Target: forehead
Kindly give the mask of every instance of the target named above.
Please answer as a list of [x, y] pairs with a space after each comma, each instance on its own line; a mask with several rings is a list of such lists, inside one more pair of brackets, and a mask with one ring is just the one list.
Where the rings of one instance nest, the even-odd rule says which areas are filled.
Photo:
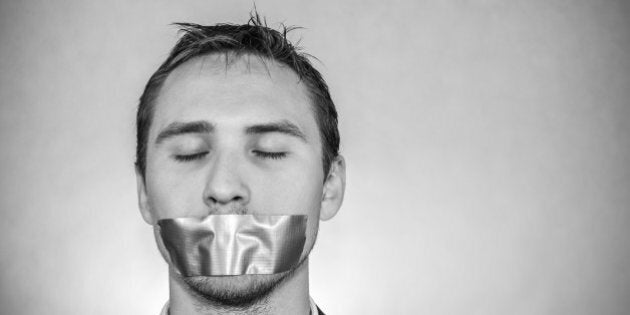
[[307, 89], [293, 70], [272, 60], [264, 60], [257, 56], [247, 55], [232, 57], [226, 63], [226, 54], [214, 54], [194, 58], [186, 62], [171, 72], [165, 81], [156, 100], [151, 130], [158, 129], [174, 121], [208, 120], [219, 125], [223, 123], [257, 123], [264, 120], [273, 120], [288, 119], [302, 127], [308, 132], [311, 128], [317, 129]]

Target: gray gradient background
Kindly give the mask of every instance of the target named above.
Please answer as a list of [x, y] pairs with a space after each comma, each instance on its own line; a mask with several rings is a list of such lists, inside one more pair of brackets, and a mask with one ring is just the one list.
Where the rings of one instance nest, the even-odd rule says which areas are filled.
[[[318, 65], [329, 82], [341, 116], [342, 150], [348, 161], [347, 200], [336, 218], [322, 225], [319, 239], [311, 259], [311, 294], [328, 314], [629, 314], [630, 302], [630, 5], [623, 1], [257, 1], [258, 10], [273, 24], [280, 21], [307, 27], [293, 37], [303, 37], [302, 45], [324, 63]], [[137, 208], [133, 168], [135, 107], [143, 86], [176, 39], [176, 31], [167, 24], [178, 21], [209, 23], [246, 20], [252, 1], [3, 1], [0, 5], [0, 314], [157, 314], [167, 298], [167, 269], [155, 247], [150, 227], [143, 222]]]

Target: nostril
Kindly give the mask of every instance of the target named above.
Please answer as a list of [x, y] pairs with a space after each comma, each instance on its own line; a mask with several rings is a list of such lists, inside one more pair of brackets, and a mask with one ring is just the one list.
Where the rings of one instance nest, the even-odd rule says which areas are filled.
[[224, 208], [232, 204], [246, 204], [249, 200], [249, 189], [246, 184], [247, 182], [242, 173], [237, 170], [218, 163], [208, 175], [207, 181], [202, 195], [203, 201], [209, 208]]
[[212, 196], [207, 198], [208, 202], [212, 204], [223, 204], [238, 203], [242, 203], [245, 199], [241, 196], [235, 196], [231, 198], [219, 198]]

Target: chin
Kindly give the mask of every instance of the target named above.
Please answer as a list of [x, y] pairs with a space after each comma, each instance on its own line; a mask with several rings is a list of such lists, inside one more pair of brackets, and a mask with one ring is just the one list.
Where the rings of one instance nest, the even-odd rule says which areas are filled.
[[292, 274], [293, 270], [278, 274], [266, 275], [217, 276], [209, 276], [187, 277], [182, 279], [195, 295], [214, 304], [233, 307], [247, 307], [257, 303], [265, 299], [281, 282]]
[[186, 277], [180, 278], [187, 286], [192, 294], [203, 300], [219, 306], [231, 307], [246, 308], [265, 300], [270, 293], [278, 286], [295, 275], [296, 271], [300, 269], [309, 255], [305, 255], [294, 268], [282, 273], [266, 275], [213, 276], [206, 276]]

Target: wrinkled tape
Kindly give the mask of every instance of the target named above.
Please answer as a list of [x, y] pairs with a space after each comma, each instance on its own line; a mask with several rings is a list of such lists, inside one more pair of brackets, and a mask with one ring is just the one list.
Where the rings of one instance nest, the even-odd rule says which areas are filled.
[[262, 274], [273, 274], [287, 271], [298, 264], [304, 245], [307, 219], [307, 215], [229, 215], [212, 215], [202, 218], [185, 217], [159, 220], [155, 228], [156, 237], [161, 251], [171, 266], [184, 277], [201, 276], [216, 276]]

